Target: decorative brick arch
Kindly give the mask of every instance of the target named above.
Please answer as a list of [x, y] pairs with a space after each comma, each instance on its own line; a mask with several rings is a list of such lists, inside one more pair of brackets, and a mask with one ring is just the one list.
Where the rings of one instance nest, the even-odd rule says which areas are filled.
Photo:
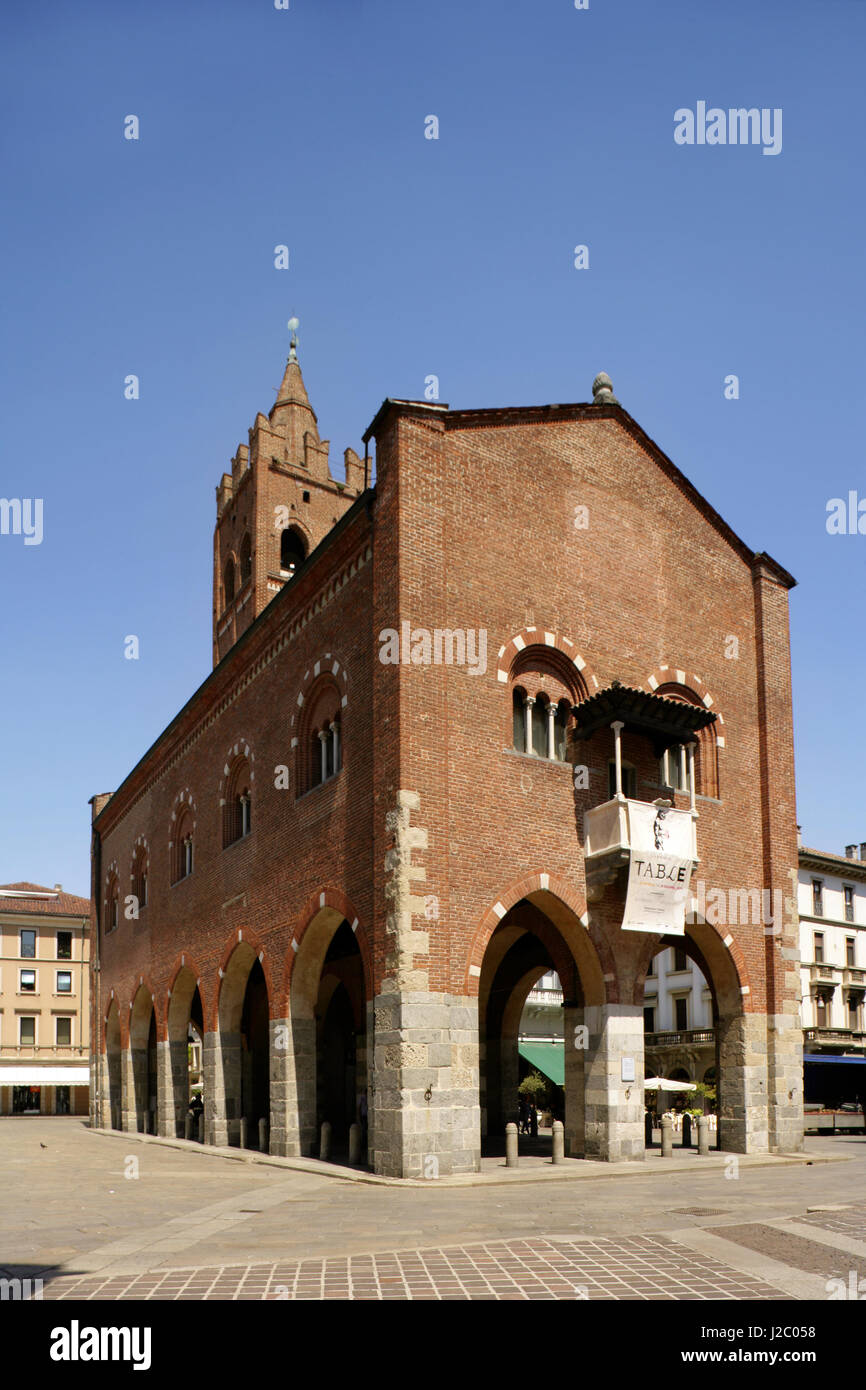
[[371, 944], [368, 931], [361, 921], [350, 899], [339, 889], [332, 887], [324, 887], [309, 897], [300, 912], [291, 940], [285, 963], [281, 987], [280, 1004], [287, 1016], [290, 1009], [292, 976], [296, 959], [304, 936], [311, 923], [323, 909], [329, 908], [338, 913], [348, 922], [356, 938], [361, 956], [366, 986], [373, 992], [373, 965]]
[[[330, 674], [341, 693], [341, 708], [346, 708], [348, 704], [348, 673], [345, 664], [330, 652], [322, 656], [306, 670], [296, 694], [295, 707], [289, 726], [296, 729], [304, 705], [312, 685], [324, 674]], [[293, 735], [291, 745], [293, 749], [297, 746], [298, 740], [297, 736]]]
[[513, 665], [520, 653], [533, 646], [550, 648], [562, 654], [578, 673], [579, 681], [590, 694], [599, 689], [599, 681], [568, 637], [533, 626], [513, 636], [500, 649], [497, 656], [497, 680], [504, 685], [508, 683]]
[[233, 765], [238, 758], [242, 756], [248, 761], [250, 769], [250, 782], [254, 781], [254, 756], [249, 740], [242, 736], [236, 739], [231, 747], [227, 748], [219, 784], [219, 805], [221, 809], [224, 805], [228, 781]]
[[[561, 902], [584, 928], [589, 928], [589, 918], [585, 902], [567, 881], [544, 871], [524, 877], [511, 885], [485, 912], [477, 928], [469, 950], [463, 984], [465, 994], [477, 998], [484, 956], [491, 937], [510, 909], [524, 898], [532, 900], [534, 894], [547, 893]], [[616, 977], [613, 958], [605, 938], [592, 936], [586, 931], [589, 947], [596, 959], [597, 969], [594, 984], [597, 992], [605, 994], [604, 1002], [616, 1002]], [[583, 983], [579, 959], [574, 958]]]
[[190, 809], [192, 817], [192, 829], [194, 834], [196, 829], [197, 819], [197, 808], [189, 788], [184, 788], [177, 795], [174, 801], [169, 824], [169, 839], [168, 843], [170, 862], [174, 843], [174, 829], [181, 811], [186, 808]]
[[166, 1002], [170, 1001], [178, 978], [182, 970], [190, 970], [195, 977], [198, 990], [201, 997], [204, 1012], [204, 991], [202, 986], [203, 974], [194, 958], [188, 952], [181, 952], [176, 957], [170, 972], [168, 985], [166, 991]]
[[149, 976], [141, 973], [131, 984], [127, 1007], [125, 1011], [127, 1035], [127, 1044], [129, 1040], [129, 1030], [136, 1000], [142, 991], [150, 996], [155, 1020], [157, 1042], [166, 1041], [164, 1007], [160, 1009], [158, 994]]
[[[716, 702], [699, 676], [684, 669], [666, 665], [662, 665], [649, 675], [644, 682], [645, 687], [654, 693], [661, 686], [672, 684], [679, 685], [692, 690], [698, 697], [705, 707], [716, 713], [716, 724], [724, 726], [724, 717], [716, 707]], [[717, 732], [715, 741], [719, 747], [725, 747], [725, 737]]]
[[[233, 954], [242, 943], [249, 947], [261, 965], [268, 993], [269, 1018], [275, 1017], [274, 1008], [275, 995], [271, 967], [262, 942], [254, 931], [241, 927], [233, 931], [223, 950], [217, 972], [217, 981], [210, 1009], [210, 1028], [205, 1031], [219, 1031], [219, 1008], [224, 978]], [[204, 1007], [204, 995], [202, 995], [203, 1013], [204, 1020], [208, 1017]]]
[[149, 844], [145, 836], [141, 834], [133, 842], [130, 859], [130, 872], [129, 877], [131, 888], [135, 880], [134, 868], [139, 849], [143, 849], [149, 866], [150, 860], [150, 849]]

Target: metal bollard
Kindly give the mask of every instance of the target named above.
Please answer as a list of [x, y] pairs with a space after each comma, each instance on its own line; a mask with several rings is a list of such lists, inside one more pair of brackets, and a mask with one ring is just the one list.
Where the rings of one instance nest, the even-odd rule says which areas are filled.
[[326, 1160], [330, 1159], [332, 1127], [329, 1121], [324, 1121], [321, 1127], [320, 1150], [319, 1159]]
[[673, 1147], [673, 1129], [672, 1120], [669, 1115], [664, 1115], [661, 1120], [661, 1158], [672, 1157]]
[[350, 1126], [349, 1133], [349, 1156], [348, 1160], [350, 1165], [358, 1165], [361, 1160], [361, 1127], [359, 1123], [354, 1123]]
[[239, 1122], [239, 1146], [243, 1149], [247, 1149], [248, 1127], [248, 1121], [246, 1116], [242, 1116]]
[[204, 1111], [199, 1115], [198, 1122], [198, 1139], [203, 1145], [205, 1142], [205, 1126]]
[[260, 1118], [258, 1125], [259, 1151], [265, 1153], [269, 1153], [268, 1131], [269, 1127], [268, 1120], [264, 1118]]
[[506, 1167], [518, 1167], [518, 1136], [517, 1125], [513, 1122], [509, 1122], [506, 1126]]
[[709, 1155], [709, 1123], [707, 1117], [704, 1115], [699, 1117], [697, 1121], [698, 1139], [698, 1152], [699, 1156], [705, 1156]]
[[561, 1163], [564, 1159], [564, 1125], [559, 1121], [554, 1121], [552, 1129], [552, 1163], [555, 1164]]
[[185, 1115], [184, 1122], [184, 1139], [188, 1141], [192, 1139], [193, 1116], [189, 1112]]
[[688, 1112], [684, 1112], [682, 1120], [682, 1148], [691, 1148], [692, 1144], [692, 1137], [691, 1133], [692, 1123], [692, 1117]]

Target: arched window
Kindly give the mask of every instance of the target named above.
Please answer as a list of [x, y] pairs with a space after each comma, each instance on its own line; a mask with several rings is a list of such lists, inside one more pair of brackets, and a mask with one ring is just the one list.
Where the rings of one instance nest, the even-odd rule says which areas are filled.
[[309, 790], [334, 777], [340, 772], [343, 764], [343, 734], [341, 716], [341, 695], [336, 685], [328, 678], [323, 678], [322, 683], [312, 691], [305, 709], [304, 727], [308, 732], [301, 738], [300, 747], [305, 750], [305, 762], [299, 768], [298, 785], [301, 792]]
[[231, 769], [226, 787], [224, 810], [223, 843], [225, 847], [247, 836], [251, 830], [251, 770], [248, 760], [245, 756], [237, 759]]
[[141, 844], [135, 851], [132, 872], [132, 894], [137, 898], [139, 911], [147, 905], [148, 877], [148, 858], [146, 848]]
[[245, 534], [241, 545], [239, 566], [240, 570], [240, 585], [242, 586], [250, 579], [252, 571], [251, 544], [249, 533]]
[[[697, 732], [697, 741], [695, 745], [695, 793], [707, 797], [716, 798], [720, 797], [717, 732], [715, 724], [709, 724]], [[670, 750], [667, 756], [667, 785], [688, 793], [688, 757], [684, 746], [682, 756], [678, 747]], [[658, 686], [656, 694], [703, 708], [703, 699], [692, 688], [673, 682]], [[665, 782], [665, 758], [661, 760], [660, 781]]]
[[224, 607], [226, 607], [234, 600], [235, 594], [235, 568], [233, 559], [230, 557], [226, 563], [224, 571]]
[[282, 531], [280, 539], [280, 572], [291, 579], [303, 563], [307, 555], [307, 546], [303, 537], [295, 528], [287, 528]]
[[178, 816], [176, 827], [176, 837], [173, 844], [173, 881], [177, 882], [191, 875], [194, 866], [193, 843], [193, 822], [192, 813], [190, 807], [184, 807]]
[[568, 762], [568, 735], [572, 707], [586, 694], [575, 667], [559, 652], [546, 647], [534, 646], [520, 651], [511, 668], [511, 743], [514, 751], [558, 762]]
[[106, 888], [105, 911], [105, 929], [106, 933], [114, 931], [117, 927], [119, 922], [119, 888], [117, 876], [113, 871], [109, 877]]
[[525, 708], [527, 693], [524, 688], [518, 686], [513, 689], [513, 747], [516, 752], [526, 753], [526, 729]]

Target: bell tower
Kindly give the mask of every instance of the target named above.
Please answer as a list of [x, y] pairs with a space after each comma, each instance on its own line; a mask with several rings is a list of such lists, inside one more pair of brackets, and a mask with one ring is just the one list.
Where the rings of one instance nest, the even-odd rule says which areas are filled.
[[216, 666], [274, 596], [293, 579], [314, 549], [365, 488], [364, 465], [354, 449], [345, 450], [345, 483], [332, 478], [329, 467], [329, 441], [320, 439], [316, 415], [310, 405], [297, 356], [297, 318], [291, 318], [288, 325], [291, 335], [289, 354], [276, 400], [267, 417], [259, 411], [249, 432], [249, 443], [241, 444], [216, 490], [217, 516], [214, 538], [213, 607], [213, 659]]

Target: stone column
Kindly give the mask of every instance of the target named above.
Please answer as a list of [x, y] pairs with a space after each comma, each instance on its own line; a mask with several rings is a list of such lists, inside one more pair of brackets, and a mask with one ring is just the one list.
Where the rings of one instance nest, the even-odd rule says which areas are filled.
[[370, 1149], [374, 1171], [387, 1177], [430, 1178], [480, 1169], [480, 1128], [477, 1000], [422, 991], [380, 994], [374, 1001], [374, 1029]]
[[524, 703], [524, 716], [526, 751], [527, 755], [534, 753], [532, 734], [532, 711], [535, 701], [535, 697], [527, 696]]
[[[645, 1156], [644, 1115], [644, 1044], [642, 1007], [638, 1005], [612, 1004], [587, 1007], [584, 1011], [584, 1021], [588, 1029], [588, 1044], [585, 1056], [585, 1157], [607, 1161], [643, 1160]], [[624, 1057], [634, 1059], [635, 1081], [622, 1081], [622, 1061]]]
[[[157, 1134], [163, 1137], [183, 1137], [183, 1114], [180, 1118], [180, 1128], [178, 1131], [178, 1117], [175, 1104], [176, 1082], [175, 1062], [178, 1044], [167, 1041], [157, 1040]], [[183, 1069], [180, 1077], [181, 1085], [188, 1074], [186, 1048], [184, 1044], [182, 1053]]]
[[586, 1048], [584, 1044], [586, 1036], [584, 1031], [585, 1025], [584, 1010], [571, 1004], [564, 1007], [564, 1080], [565, 1102], [565, 1155], [572, 1157], [583, 1157], [585, 1153], [585, 1119], [584, 1100]]
[[[208, 1032], [203, 1034], [202, 1053], [202, 1065], [205, 1131], [205, 1143], [224, 1146], [230, 1142], [229, 1135], [232, 1131], [237, 1144], [239, 1129], [236, 1099], [229, 1107], [226, 1100], [226, 1080], [223, 1043], [219, 1032]], [[239, 1063], [240, 1035], [234, 1034], [234, 1059], [229, 1046], [229, 1063], [234, 1060], [236, 1069], [234, 1097], [239, 1092], [240, 1076]]]
[[769, 1147], [769, 1130], [767, 1086], [767, 1020], [765, 1015], [752, 1013], [721, 1017], [718, 1022], [718, 1057], [719, 1146], [723, 1151], [744, 1153], [768, 1152]]
[[121, 1129], [125, 1132], [138, 1132], [136, 1110], [135, 1077], [133, 1063], [133, 1054], [129, 1046], [121, 1049], [120, 1058], [121, 1084]]
[[772, 1152], [798, 1152], [802, 1149], [804, 1137], [803, 1084], [803, 1035], [799, 1007], [792, 1002], [786, 1013], [769, 1016], [768, 1023], [769, 1144]]
[[315, 1081], [315, 1019], [293, 1019], [289, 1017], [272, 1021], [270, 1027], [270, 1098], [271, 1110], [270, 1153], [288, 1157], [309, 1156], [317, 1150]]

